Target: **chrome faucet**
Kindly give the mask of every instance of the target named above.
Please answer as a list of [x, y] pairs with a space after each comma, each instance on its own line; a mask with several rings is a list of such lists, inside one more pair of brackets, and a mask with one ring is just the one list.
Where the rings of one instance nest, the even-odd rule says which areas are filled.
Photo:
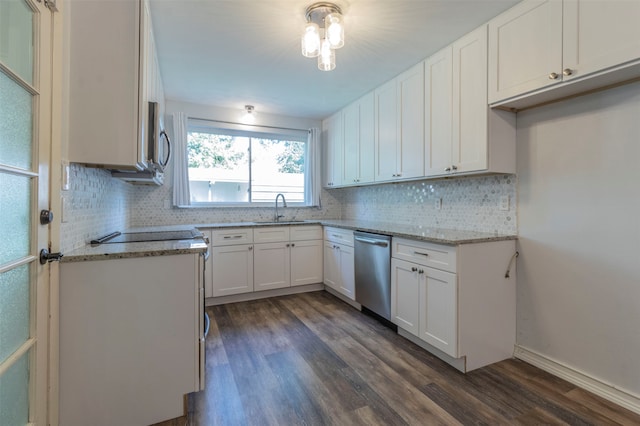
[[281, 196], [282, 198], [283, 207], [286, 208], [287, 206], [285, 197], [282, 193], [278, 193], [275, 200], [275, 222], [279, 222], [279, 219], [285, 216], [283, 215], [278, 214], [278, 200]]

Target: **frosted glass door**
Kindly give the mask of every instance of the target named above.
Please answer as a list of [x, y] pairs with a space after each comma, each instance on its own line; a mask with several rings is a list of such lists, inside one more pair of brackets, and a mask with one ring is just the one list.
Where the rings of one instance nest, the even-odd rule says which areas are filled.
[[49, 162], [50, 140], [45, 119], [50, 120], [50, 101], [42, 95], [44, 87], [50, 92], [50, 69], [39, 65], [50, 52], [35, 35], [49, 34], [52, 14], [40, 4], [24, 0], [0, 0], [0, 259], [0, 425], [46, 424], [46, 389], [47, 323], [39, 324], [43, 309], [47, 312], [47, 305], [38, 299], [39, 289], [48, 283], [48, 273], [43, 273], [37, 257], [39, 244], [48, 240], [48, 229], [36, 221], [39, 205], [47, 203], [45, 190], [48, 186], [47, 167], [40, 166]]

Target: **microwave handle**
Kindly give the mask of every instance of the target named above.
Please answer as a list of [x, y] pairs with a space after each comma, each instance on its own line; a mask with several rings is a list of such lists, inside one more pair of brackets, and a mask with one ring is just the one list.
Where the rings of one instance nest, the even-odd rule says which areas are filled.
[[163, 168], [167, 166], [170, 160], [171, 156], [171, 142], [165, 130], [162, 130], [159, 135], [162, 140], [163, 138], [166, 142], [167, 148], [167, 152], [165, 161], [163, 162], [159, 159], [160, 163]]

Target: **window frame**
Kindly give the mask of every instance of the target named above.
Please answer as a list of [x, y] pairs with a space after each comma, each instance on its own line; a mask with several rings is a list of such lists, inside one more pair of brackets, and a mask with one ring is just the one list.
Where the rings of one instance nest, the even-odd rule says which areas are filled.
[[[249, 186], [251, 195], [252, 177], [252, 139], [265, 139], [283, 141], [297, 141], [305, 144], [305, 164], [310, 148], [308, 137], [308, 130], [265, 126], [244, 125], [235, 123], [211, 121], [189, 118], [187, 128], [187, 139], [192, 132], [228, 135], [232, 136], [245, 137], [249, 139]], [[243, 208], [256, 208], [273, 207], [275, 200], [275, 196], [273, 201], [224, 202], [191, 201], [190, 208], [215, 208], [220, 207]], [[307, 202], [307, 176], [308, 170], [305, 170], [303, 187], [304, 201], [299, 202], [287, 200], [287, 206], [300, 208], [315, 207]], [[312, 170], [312, 173], [319, 173], [319, 170]], [[191, 178], [189, 184], [191, 191]]]

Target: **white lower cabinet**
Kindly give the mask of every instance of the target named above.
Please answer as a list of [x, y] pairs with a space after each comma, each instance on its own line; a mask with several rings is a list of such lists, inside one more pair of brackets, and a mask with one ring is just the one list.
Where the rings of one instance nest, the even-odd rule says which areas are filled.
[[226, 296], [228, 295], [246, 293], [254, 291], [254, 267], [253, 244], [243, 244], [241, 245], [235, 245], [212, 247], [211, 252], [212, 266], [211, 270], [212, 284], [212, 297]]
[[509, 276], [505, 277], [506, 268], [515, 252], [515, 240], [451, 246], [394, 238], [392, 251], [391, 298], [392, 321], [399, 327], [399, 333], [417, 343], [460, 370], [466, 372], [511, 357], [515, 342], [515, 264], [511, 269]]
[[353, 232], [348, 230], [333, 228], [325, 228], [324, 257], [324, 283], [336, 291], [352, 300], [355, 300], [355, 276], [354, 263]]
[[206, 274], [205, 287], [205, 297], [219, 297], [305, 285], [322, 283], [323, 275], [322, 227], [318, 225], [298, 226], [280, 226], [248, 227], [233, 229], [203, 230], [204, 235], [210, 237], [212, 248]]

